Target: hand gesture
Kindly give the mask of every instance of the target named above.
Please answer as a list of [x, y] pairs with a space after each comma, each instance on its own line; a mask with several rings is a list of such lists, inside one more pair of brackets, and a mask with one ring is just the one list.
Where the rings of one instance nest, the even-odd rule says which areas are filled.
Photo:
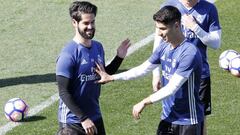
[[126, 39], [123, 41], [122, 42], [118, 48], [117, 51], [117, 56], [121, 58], [124, 58], [126, 56], [127, 52], [128, 49], [131, 44], [129, 39]]
[[100, 75], [101, 79], [96, 82], [99, 83], [103, 84], [107, 83], [111, 81], [113, 81], [113, 77], [105, 72], [105, 70], [103, 66], [103, 65], [96, 63], [97, 68], [94, 70]]
[[132, 114], [135, 120], [136, 118], [136, 120], [140, 119], [140, 114], [144, 108], [145, 106], [143, 102], [139, 102], [139, 103], [133, 106]]
[[191, 15], [186, 15], [186, 14], [182, 16], [182, 24], [187, 28], [193, 31], [197, 24], [193, 16]]
[[86, 135], [94, 135], [95, 132], [97, 135], [97, 129], [92, 121], [88, 118], [87, 119], [82, 122], [81, 121], [82, 126], [84, 129], [86, 133]]

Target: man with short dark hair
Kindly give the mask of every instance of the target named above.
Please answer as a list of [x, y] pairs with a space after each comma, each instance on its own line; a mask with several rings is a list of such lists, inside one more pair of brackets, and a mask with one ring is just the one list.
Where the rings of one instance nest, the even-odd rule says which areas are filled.
[[130, 80], [144, 75], [152, 70], [161, 64], [162, 72], [162, 83], [163, 87], [158, 91], [152, 94], [134, 106], [132, 113], [135, 119], [140, 119], [140, 114], [146, 106], [159, 101], [162, 101], [162, 114], [160, 123], [157, 131], [157, 135], [201, 135], [201, 125], [203, 121], [203, 106], [199, 98], [199, 92], [202, 64], [201, 56], [199, 50], [189, 41], [183, 35], [181, 28], [181, 14], [178, 9], [172, 6], [164, 6], [153, 16], [156, 26], [157, 33], [164, 41], [158, 46], [149, 59], [142, 64], [125, 72], [114, 75], [108, 75], [99, 63], [96, 72], [101, 76], [101, 80], [97, 81], [100, 83], [106, 83], [115, 80]]
[[[91, 40], [94, 36], [95, 32], [95, 19], [97, 12], [97, 7], [89, 2], [83, 1], [74, 1], [71, 5], [69, 9], [70, 17], [71, 15], [72, 24], [75, 30], [75, 35], [73, 39], [69, 42], [65, 46], [58, 57], [56, 65], [56, 78], [58, 86], [60, 99], [59, 104], [58, 116], [60, 132], [64, 131], [67, 128], [71, 129], [73, 132], [77, 132], [80, 135], [106, 135], [99, 105], [100, 88], [100, 84], [95, 83], [99, 78], [94, 69], [96, 68], [96, 63], [100, 63], [105, 66], [104, 52], [102, 44], [95, 40]], [[107, 73], [112, 74], [117, 71], [124, 57], [126, 56], [127, 50], [130, 45], [130, 41], [126, 38], [121, 44], [117, 51], [117, 55], [109, 65], [105, 67]]]
[[[206, 124], [206, 116], [211, 114], [212, 107], [211, 102], [211, 87], [210, 66], [208, 62], [207, 48], [216, 49], [220, 48], [221, 44], [221, 28], [218, 16], [218, 12], [216, 6], [212, 3], [211, 3], [206, 0], [167, 0], [163, 5], [169, 5], [177, 7], [180, 11], [182, 15], [182, 29], [184, 36], [196, 46], [200, 50], [202, 58], [203, 65], [201, 79], [200, 89], [199, 91], [200, 99], [204, 105], [204, 110], [205, 118], [203, 126], [204, 130], [204, 135], [207, 135]], [[153, 72], [153, 81], [152, 79], [153, 90], [156, 91], [160, 89], [161, 85], [160, 77], [159, 68], [156, 68]], [[161, 37], [156, 34], [154, 44], [153, 51], [160, 45], [162, 41]]]

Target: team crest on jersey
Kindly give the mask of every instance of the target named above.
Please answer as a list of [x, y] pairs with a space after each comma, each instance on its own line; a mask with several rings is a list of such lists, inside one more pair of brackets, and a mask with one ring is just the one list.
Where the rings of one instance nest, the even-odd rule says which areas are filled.
[[176, 59], [173, 59], [172, 62], [172, 68], [175, 68], [176, 66]]
[[207, 15], [197, 15], [196, 20], [200, 23], [202, 24], [206, 16]]

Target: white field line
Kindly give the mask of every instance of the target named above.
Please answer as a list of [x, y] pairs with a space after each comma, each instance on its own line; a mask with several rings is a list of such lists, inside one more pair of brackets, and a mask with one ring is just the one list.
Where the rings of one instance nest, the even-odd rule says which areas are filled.
[[155, 33], [154, 35], [154, 33], [148, 36], [142, 40], [134, 44], [133, 46], [129, 47], [127, 55], [128, 56], [135, 52], [137, 50], [146, 45], [152, 41], [153, 41]]
[[[154, 35], [154, 33], [141, 40], [133, 45], [132, 44], [129, 48], [126, 56], [129, 56], [130, 55], [142, 47], [146, 45], [152, 41], [153, 41], [155, 33]], [[107, 61], [106, 64], [107, 65], [112, 61]]]
[[[58, 93], [55, 94], [50, 97], [50, 98], [36, 106], [32, 108], [30, 108], [28, 115], [28, 117], [34, 116], [35, 115], [44, 109], [48, 107], [58, 100], [59, 98]], [[142, 40], [136, 43], [129, 48], [127, 55], [128, 56], [135, 52], [136, 51], [140, 48], [146, 45], [152, 41], [153, 41], [154, 37], [154, 33], [153, 33]], [[4, 135], [5, 134], [9, 131], [13, 129], [15, 127], [24, 124], [20, 122], [8, 122], [8, 123], [1, 127], [0, 128], [0, 135]], [[106, 62], [109, 63], [109, 62], [110, 61]]]
[[[36, 115], [38, 113], [44, 109], [48, 107], [58, 100], [59, 98], [58, 93], [55, 94], [50, 97], [50, 98], [36, 106], [31, 109], [30, 110], [28, 116], [29, 117]], [[131, 46], [128, 51], [127, 56], [131, 55], [133, 53], [142, 47], [146, 45], [152, 41], [153, 41], [154, 37], [154, 33], [150, 35], [138, 42]], [[0, 135], [6, 135], [4, 134], [11, 130], [15, 127], [21, 125], [22, 125], [22, 123], [12, 122], [8, 122], [8, 123], [1, 127], [0, 128]], [[217, 1], [218, 0], [207, 0], [213, 3]], [[109, 62], [110, 61], [106, 62], [109, 63]]]

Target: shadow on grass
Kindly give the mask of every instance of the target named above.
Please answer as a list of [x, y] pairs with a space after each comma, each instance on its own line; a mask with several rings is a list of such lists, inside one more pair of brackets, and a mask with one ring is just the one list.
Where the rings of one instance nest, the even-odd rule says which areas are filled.
[[[35, 75], [25, 76], [13, 78], [0, 79], [0, 88], [4, 87], [17, 85], [24, 84], [30, 84], [43, 83], [56, 82], [56, 80], [55, 73], [47, 73], [49, 74]], [[120, 69], [115, 73], [119, 73], [129, 70], [127, 69]]]
[[47, 73], [49, 74], [35, 75], [25, 76], [13, 78], [0, 79], [0, 88], [10, 86], [24, 84], [28, 84], [43, 83], [55, 82], [56, 78], [55, 80], [55, 73]]
[[31, 122], [38, 121], [46, 119], [46, 117], [44, 116], [30, 116], [28, 117], [27, 117], [20, 121], [18, 122]]

